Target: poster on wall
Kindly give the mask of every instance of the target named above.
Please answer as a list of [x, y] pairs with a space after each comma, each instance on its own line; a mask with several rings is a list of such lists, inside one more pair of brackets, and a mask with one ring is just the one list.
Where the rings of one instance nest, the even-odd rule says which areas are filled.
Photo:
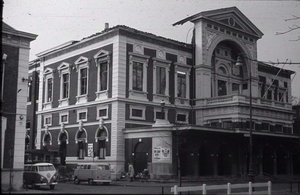
[[170, 159], [170, 148], [161, 148], [161, 159], [168, 160], [166, 159]]
[[153, 152], [153, 156], [154, 160], [160, 160], [161, 158], [161, 147], [154, 147]]
[[93, 143], [88, 143], [88, 155], [89, 157], [93, 157]]

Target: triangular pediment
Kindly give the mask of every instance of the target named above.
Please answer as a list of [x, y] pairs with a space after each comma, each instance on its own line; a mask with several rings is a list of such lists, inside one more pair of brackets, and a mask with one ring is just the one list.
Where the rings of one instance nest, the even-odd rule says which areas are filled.
[[75, 62], [75, 64], [79, 64], [83, 63], [88, 62], [88, 58], [86, 57], [81, 56], [81, 57], [78, 58]]
[[94, 59], [101, 58], [105, 57], [109, 55], [109, 52], [104, 50], [101, 50], [94, 55]]
[[60, 64], [60, 67], [59, 65], [57, 69], [60, 70], [64, 69], [69, 68], [70, 64], [65, 62], [64, 62]]
[[224, 8], [220, 9], [201, 12], [182, 20], [172, 25], [175, 25], [182, 24], [188, 21], [195, 23], [196, 23], [201, 19], [207, 20], [210, 23], [218, 23], [226, 26], [226, 27], [247, 33], [257, 37], [258, 38], [262, 38], [263, 34], [244, 14], [236, 7], [230, 7], [228, 8]]
[[53, 73], [53, 69], [51, 68], [46, 68], [44, 71], [43, 75], [44, 73], [44, 75]]

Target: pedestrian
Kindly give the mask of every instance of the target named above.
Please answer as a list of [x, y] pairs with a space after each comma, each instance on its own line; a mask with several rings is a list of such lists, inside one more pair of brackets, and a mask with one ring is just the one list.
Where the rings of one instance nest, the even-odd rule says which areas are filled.
[[134, 168], [132, 164], [131, 163], [127, 163], [129, 164], [128, 170], [130, 178], [130, 182], [134, 181], [133, 180], [134, 174]]

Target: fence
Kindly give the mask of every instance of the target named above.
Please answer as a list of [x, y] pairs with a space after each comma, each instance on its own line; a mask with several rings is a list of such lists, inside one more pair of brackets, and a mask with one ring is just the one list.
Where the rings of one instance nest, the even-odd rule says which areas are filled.
[[[180, 192], [187, 192], [198, 191], [202, 191], [202, 194], [207, 194], [207, 191], [212, 190], [227, 190], [227, 194], [247, 194], [245, 193], [252, 194], [262, 194], [262, 193], [266, 194], [271, 195], [271, 188], [272, 186], [271, 181], [266, 182], [268, 183], [253, 183], [251, 182], [243, 184], [233, 184], [229, 183], [222, 185], [212, 185], [206, 186], [208, 185], [204, 184], [201, 186], [180, 187], [179, 188], [176, 184], [175, 186], [171, 188], [171, 192], [174, 192], [174, 194], [178, 194]], [[243, 188], [248, 188], [248, 192], [232, 192], [232, 189], [245, 189]], [[262, 187], [267, 187], [267, 191], [258, 191], [258, 188], [264, 188]], [[255, 192], [253, 190], [254, 187], [256, 187]]]

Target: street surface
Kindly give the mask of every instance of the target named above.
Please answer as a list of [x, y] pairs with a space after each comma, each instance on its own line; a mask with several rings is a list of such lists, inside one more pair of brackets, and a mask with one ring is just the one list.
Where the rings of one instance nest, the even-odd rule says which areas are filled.
[[[96, 184], [92, 186], [88, 185], [88, 183], [81, 182], [80, 185], [76, 185], [72, 182], [59, 183], [54, 190], [50, 190], [49, 187], [42, 187], [38, 190], [29, 188], [24, 190], [20, 192], [13, 192], [11, 193], [26, 194], [171, 194], [171, 187], [177, 184], [175, 183], [146, 182], [136, 181], [132, 182], [126, 181], [113, 181], [110, 185]], [[272, 186], [272, 194], [279, 195], [295, 194], [299, 194], [298, 191], [297, 184], [293, 184], [293, 193], [290, 193], [290, 184], [286, 183], [279, 184], [275, 183]], [[204, 182], [184, 182], [181, 186], [191, 186], [202, 185]], [[219, 191], [211, 191], [207, 194], [226, 194], [226, 191], [222, 191], [218, 190]], [[208, 185], [215, 185], [216, 183], [209, 182], [205, 182]], [[201, 192], [190, 192], [189, 194], [201, 194]], [[183, 194], [187, 194], [189, 193], [181, 193]]]

